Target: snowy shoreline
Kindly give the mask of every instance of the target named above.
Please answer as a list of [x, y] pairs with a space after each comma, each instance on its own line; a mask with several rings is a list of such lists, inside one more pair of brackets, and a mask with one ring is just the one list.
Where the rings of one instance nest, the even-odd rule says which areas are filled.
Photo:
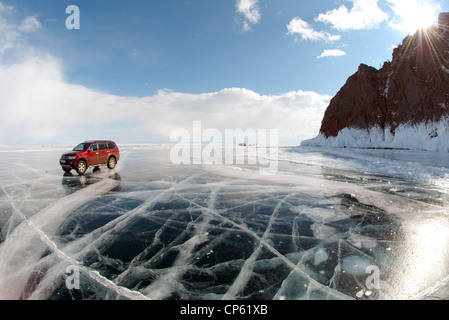
[[345, 128], [339, 132], [337, 137], [327, 137], [321, 132], [316, 138], [303, 141], [300, 146], [347, 148], [382, 149], [413, 150], [439, 152], [449, 152], [449, 132], [448, 119], [444, 118], [437, 122], [423, 122], [419, 124], [403, 124], [397, 127], [393, 136], [389, 126], [383, 129], [377, 126], [369, 129], [349, 128]]

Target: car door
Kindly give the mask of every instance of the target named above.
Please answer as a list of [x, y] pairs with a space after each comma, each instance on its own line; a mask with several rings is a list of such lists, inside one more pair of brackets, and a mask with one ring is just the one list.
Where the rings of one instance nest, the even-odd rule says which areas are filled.
[[105, 164], [107, 163], [108, 155], [109, 155], [108, 151], [108, 147], [107, 143], [98, 143], [99, 149], [99, 158], [100, 164]]
[[88, 165], [91, 166], [96, 166], [100, 164], [100, 156], [99, 149], [97, 143], [94, 143], [89, 147], [87, 156], [88, 160]]

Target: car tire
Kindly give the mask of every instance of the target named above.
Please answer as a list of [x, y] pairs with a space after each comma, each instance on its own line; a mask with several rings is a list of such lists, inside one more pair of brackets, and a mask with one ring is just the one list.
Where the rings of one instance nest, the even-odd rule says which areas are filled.
[[62, 168], [64, 172], [68, 172], [67, 173], [71, 171], [71, 168]]
[[114, 169], [116, 165], [117, 161], [116, 161], [115, 157], [111, 156], [108, 160], [107, 167], [110, 169]]
[[86, 161], [82, 160], [79, 160], [76, 166], [76, 170], [79, 175], [84, 175], [87, 170], [88, 167]]

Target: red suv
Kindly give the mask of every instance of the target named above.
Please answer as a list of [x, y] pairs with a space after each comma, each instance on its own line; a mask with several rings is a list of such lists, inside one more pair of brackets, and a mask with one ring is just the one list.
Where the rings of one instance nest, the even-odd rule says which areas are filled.
[[60, 165], [65, 172], [69, 172], [73, 169], [75, 169], [79, 175], [83, 175], [89, 167], [98, 167], [102, 165], [107, 165], [109, 169], [114, 169], [120, 157], [119, 150], [117, 146], [114, 142], [105, 140], [97, 140], [93, 141], [88, 141], [81, 143], [70, 152], [65, 153], [61, 156]]

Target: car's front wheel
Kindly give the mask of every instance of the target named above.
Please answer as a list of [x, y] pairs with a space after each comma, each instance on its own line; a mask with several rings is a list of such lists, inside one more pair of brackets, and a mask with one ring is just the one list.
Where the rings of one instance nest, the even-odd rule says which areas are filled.
[[107, 165], [109, 169], [114, 169], [116, 165], [116, 160], [112, 155], [108, 160], [108, 161]]
[[87, 163], [83, 160], [79, 160], [76, 167], [76, 170], [79, 175], [84, 175], [87, 170], [88, 166], [87, 168]]

